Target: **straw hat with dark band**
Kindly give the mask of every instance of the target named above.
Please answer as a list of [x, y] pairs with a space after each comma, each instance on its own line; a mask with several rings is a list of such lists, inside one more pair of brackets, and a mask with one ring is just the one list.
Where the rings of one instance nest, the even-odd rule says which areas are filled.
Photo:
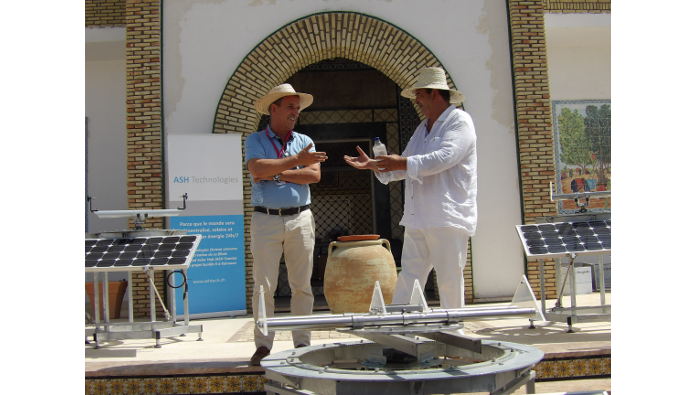
[[418, 89], [431, 89], [446, 90], [450, 91], [450, 103], [461, 103], [465, 99], [463, 94], [456, 90], [450, 89], [447, 83], [445, 73], [443, 69], [435, 67], [429, 67], [421, 70], [417, 80], [411, 88], [404, 89], [401, 93], [402, 96], [411, 99], [415, 99], [415, 91]]
[[275, 87], [270, 90], [268, 94], [260, 98], [253, 103], [257, 111], [263, 114], [269, 115], [269, 108], [272, 103], [281, 98], [287, 96], [299, 96], [300, 100], [300, 111], [312, 104], [313, 100], [313, 96], [309, 94], [296, 92], [292, 86], [286, 83]]

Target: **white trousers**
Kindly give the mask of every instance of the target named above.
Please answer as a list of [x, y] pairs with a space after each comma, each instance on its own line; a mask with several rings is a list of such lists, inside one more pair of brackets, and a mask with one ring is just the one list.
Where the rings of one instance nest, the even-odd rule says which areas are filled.
[[[315, 236], [315, 224], [311, 210], [306, 210], [298, 214], [290, 216], [270, 215], [253, 211], [250, 228], [251, 240], [250, 246], [253, 257], [253, 278], [254, 282], [252, 304], [253, 315], [256, 322], [259, 317], [259, 286], [263, 284], [266, 315], [271, 318], [274, 314], [274, 296], [277, 286], [280, 258], [284, 252], [290, 288], [292, 292], [291, 303], [291, 315], [312, 315], [314, 298], [310, 284], [312, 271]], [[275, 332], [270, 330], [268, 335], [264, 336], [259, 328], [255, 327], [254, 336], [256, 347], [264, 346], [272, 350]], [[292, 331], [294, 345], [310, 345], [311, 331], [305, 330]]]
[[469, 237], [464, 229], [449, 227], [444, 228], [433, 228], [418, 230], [405, 229], [404, 242], [401, 264], [402, 269], [398, 278], [392, 304], [406, 304], [410, 302], [415, 280], [418, 280], [422, 289], [424, 288], [430, 271], [434, 268], [436, 272], [441, 306], [443, 308], [459, 308], [464, 307], [464, 281], [463, 272], [466, 263], [467, 249]]

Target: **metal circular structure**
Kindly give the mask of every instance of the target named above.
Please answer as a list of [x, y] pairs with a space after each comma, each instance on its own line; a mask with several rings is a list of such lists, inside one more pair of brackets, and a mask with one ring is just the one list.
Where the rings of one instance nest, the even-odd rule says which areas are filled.
[[442, 394], [476, 392], [491, 392], [508, 393], [506, 389], [519, 386], [534, 378], [531, 368], [545, 356], [542, 351], [530, 346], [506, 342], [482, 341], [481, 354], [464, 348], [433, 342], [433, 357], [422, 361], [415, 360], [375, 363], [390, 350], [383, 345], [365, 340], [353, 342], [326, 344], [280, 352], [263, 359], [261, 363], [270, 382], [266, 384], [270, 394], [277, 388], [280, 393], [304, 393], [295, 390], [308, 390], [318, 394], [350, 394], [373, 395], [404, 394]]

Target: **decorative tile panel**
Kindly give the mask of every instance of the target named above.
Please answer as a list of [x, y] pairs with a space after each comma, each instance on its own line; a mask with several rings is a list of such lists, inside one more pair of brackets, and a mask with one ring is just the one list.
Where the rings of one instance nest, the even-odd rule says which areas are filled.
[[85, 395], [135, 395], [178, 394], [239, 394], [259, 392], [263, 392], [266, 379], [263, 373], [244, 375], [230, 375], [170, 377], [130, 378], [102, 378], [85, 380]]
[[611, 357], [602, 357], [598, 358], [579, 358], [575, 359], [543, 360], [533, 367], [537, 375], [536, 381], [548, 381], [561, 379], [580, 378], [605, 377], [611, 375]]
[[[90, 378], [85, 380], [85, 395], [137, 395], [160, 394], [240, 394], [264, 391], [264, 383], [268, 381], [265, 377], [263, 372], [253, 374], [239, 375], [202, 375], [171, 377], [126, 378], [119, 377], [113, 378]], [[611, 377], [611, 356], [606, 357], [596, 357], [550, 360], [542, 360], [533, 367], [537, 375], [536, 381], [541, 382], [568, 379]]]

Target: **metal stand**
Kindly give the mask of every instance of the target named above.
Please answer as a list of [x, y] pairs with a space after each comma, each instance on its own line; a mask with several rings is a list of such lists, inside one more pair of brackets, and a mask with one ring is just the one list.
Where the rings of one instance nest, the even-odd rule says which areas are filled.
[[[128, 288], [129, 292], [128, 311], [128, 323], [113, 323], [109, 322], [108, 298], [108, 272], [94, 272], [94, 279], [95, 289], [98, 290], [98, 283], [99, 273], [103, 273], [103, 279], [104, 321], [100, 322], [99, 308], [95, 307], [94, 327], [85, 329], [85, 337], [93, 337], [95, 350], [101, 348], [98, 342], [127, 339], [145, 339], [152, 338], [156, 340], [155, 348], [161, 348], [160, 339], [178, 336], [183, 336], [187, 333], [199, 333], [198, 341], [202, 341], [202, 325], [189, 325], [188, 300], [188, 294], [184, 293], [184, 324], [176, 322], [176, 311], [173, 311], [172, 321], [156, 321], [156, 310], [155, 289], [149, 282], [150, 298], [150, 322], [134, 323], [133, 312], [132, 271], [128, 271]], [[149, 278], [154, 278], [154, 269], [150, 266], [146, 272]], [[99, 305], [100, 299], [97, 291], [95, 294], [95, 306]], [[184, 275], [187, 269], [183, 269]]]
[[[541, 293], [541, 300], [542, 308], [548, 321], [566, 323], [568, 326], [568, 333], [574, 333], [572, 326], [577, 323], [590, 322], [611, 322], [611, 305], [607, 305], [605, 299], [604, 276], [600, 274], [600, 296], [601, 304], [597, 306], [587, 306], [581, 307], [577, 306], [576, 285], [576, 280], [574, 271], [575, 265], [575, 256], [571, 256], [569, 266], [560, 289], [557, 301], [554, 307], [548, 310], [546, 308], [546, 299], [545, 290], [542, 286]], [[569, 276], [573, 286], [570, 293], [571, 307], [562, 307], [562, 298], [564, 294], [565, 283]], [[543, 285], [545, 278], [543, 269], [540, 269], [540, 280]], [[602, 257], [600, 254], [600, 262], [599, 267], [600, 273], [603, 271]], [[543, 261], [540, 259], [538, 264], [543, 265]], [[534, 328], [532, 324], [529, 328]], [[558, 262], [561, 259], [556, 258]], [[556, 267], [560, 266], [559, 262]]]
[[[576, 254], [566, 254], [570, 260], [566, 274], [561, 280], [557, 275], [557, 289], [559, 289], [557, 301], [554, 307], [548, 310], [546, 308], [545, 273], [543, 263], [544, 256], [538, 259], [541, 285], [541, 306], [547, 321], [566, 323], [568, 327], [567, 333], [574, 333], [573, 325], [577, 323], [590, 322], [611, 322], [611, 305], [606, 305], [606, 293], [604, 275], [604, 254], [598, 254], [599, 266], [600, 305], [577, 307], [577, 288], [575, 272], [575, 266]], [[551, 223], [572, 218], [577, 221], [584, 220], [580, 216], [555, 216], [547, 218], [542, 218], [536, 223]], [[562, 300], [568, 279], [572, 285], [570, 295], [571, 307], [563, 307]], [[560, 275], [562, 266], [561, 257], [554, 257], [556, 273]], [[588, 215], [587, 220], [599, 219], [598, 217], [610, 218], [609, 214]], [[533, 319], [530, 319], [530, 329], [534, 328]], [[593, 255], [585, 253], [584, 255]]]
[[[202, 341], [202, 325], [189, 325], [188, 292], [184, 290], [184, 324], [177, 323], [172, 287], [168, 288], [168, 301], [173, 307], [174, 315], [170, 316], [154, 284], [154, 270], [166, 271], [180, 269], [186, 278], [186, 272], [201, 239], [201, 235], [190, 235], [188, 242], [192, 242], [190, 247], [177, 252], [177, 262], [168, 259], [174, 257], [173, 248], [154, 255], [156, 243], [148, 247], [137, 243], [133, 244], [139, 252], [137, 256], [133, 253], [128, 256], [120, 255], [123, 249], [115, 249], [113, 253], [118, 257], [118, 265], [99, 255], [91, 266], [86, 264], [86, 271], [94, 273], [94, 303], [95, 307], [94, 328], [85, 328], [85, 337], [93, 336], [96, 349], [100, 348], [99, 341], [154, 338], [156, 342], [155, 348], [161, 348], [160, 339], [182, 336], [190, 332], [199, 334], [198, 341]], [[125, 240], [124, 245], [130, 246], [131, 241], [149, 237], [185, 236], [186, 231], [178, 230], [147, 230], [143, 226], [147, 218], [178, 216], [186, 207], [187, 194], [183, 194], [183, 206], [176, 209], [97, 210], [92, 208], [92, 197], [87, 197], [90, 207], [90, 211], [100, 218], [132, 218], [136, 226], [134, 230], [103, 232], [87, 236], [86, 241], [107, 241], [110, 249], [112, 242]], [[128, 271], [129, 312], [127, 323], [110, 323], [108, 305], [108, 271]], [[133, 310], [132, 271], [144, 271], [147, 276], [150, 298], [150, 322], [134, 323]], [[103, 272], [104, 323], [100, 322], [99, 310], [98, 277]], [[156, 307], [155, 294], [162, 305], [166, 321], [160, 323], [156, 319]], [[153, 260], [134, 266], [136, 257]], [[90, 249], [86, 256], [94, 251]], [[91, 249], [97, 244], [90, 244]], [[159, 258], [165, 262], [157, 262]]]
[[[186, 235], [185, 231], [173, 230], [141, 230], [111, 232], [89, 235], [86, 239], [87, 257], [94, 253], [96, 258], [86, 258], [85, 270], [94, 273], [94, 303], [95, 307], [94, 326], [85, 328], [85, 336], [94, 338], [94, 348], [100, 348], [99, 341], [152, 338], [156, 340], [155, 348], [161, 348], [160, 339], [181, 336], [191, 332], [199, 334], [198, 341], [202, 341], [202, 325], [189, 325], [188, 289], [184, 287], [184, 323], [177, 323], [174, 299], [174, 288], [168, 287], [168, 303], [172, 308], [174, 315], [170, 315], [154, 284], [155, 270], [165, 271], [180, 270], [186, 279], [186, 272], [201, 239], [201, 235]], [[128, 323], [110, 323], [109, 311], [108, 277], [110, 271], [126, 271], [128, 275]], [[150, 322], [134, 322], [133, 305], [133, 289], [132, 274], [135, 270], [147, 274], [150, 300]], [[166, 321], [156, 321], [156, 307], [158, 300], [162, 305]], [[99, 294], [99, 277], [103, 273], [102, 299]], [[140, 255], [144, 256], [145, 264], [133, 265]], [[100, 321], [100, 303], [103, 299], [104, 321]], [[168, 245], [159, 242], [168, 237], [172, 239]], [[162, 253], [155, 259], [155, 252], [162, 248]], [[104, 258], [109, 255], [108, 251], [113, 248], [112, 258]], [[126, 254], [125, 249], [132, 246], [136, 247]], [[150, 238], [156, 239], [152, 244], [148, 244]], [[186, 237], [186, 242], [178, 243]], [[150, 255], [154, 259], [146, 261]]]

